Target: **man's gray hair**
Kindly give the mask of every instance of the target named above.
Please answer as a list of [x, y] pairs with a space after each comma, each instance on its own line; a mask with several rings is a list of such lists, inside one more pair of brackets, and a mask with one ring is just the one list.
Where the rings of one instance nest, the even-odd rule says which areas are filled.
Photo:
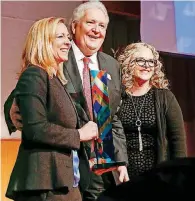
[[93, 8], [99, 9], [104, 13], [106, 18], [107, 18], [107, 23], [109, 22], [109, 18], [107, 10], [103, 3], [95, 1], [89, 1], [91, 2], [86, 2], [81, 4], [77, 7], [74, 9], [72, 17], [70, 21], [70, 25], [73, 23], [71, 22], [79, 21], [84, 15], [86, 10], [89, 9], [95, 9]]

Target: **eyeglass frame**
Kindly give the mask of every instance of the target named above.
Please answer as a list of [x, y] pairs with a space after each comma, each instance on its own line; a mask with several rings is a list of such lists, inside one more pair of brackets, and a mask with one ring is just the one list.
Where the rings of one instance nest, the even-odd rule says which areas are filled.
[[[137, 57], [139, 58], [135, 58], [135, 59], [131, 61], [131, 63], [135, 62], [138, 66], [146, 68], [152, 68], [157, 66], [157, 60], [156, 59], [152, 59], [146, 60], [146, 59], [142, 57]], [[144, 63], [142, 64], [144, 65], [140, 65], [137, 60], [143, 60]], [[153, 61], [154, 65], [153, 67], [153, 65], [151, 66], [149, 62], [152, 61]], [[147, 62], [147, 66], [146, 64]]]

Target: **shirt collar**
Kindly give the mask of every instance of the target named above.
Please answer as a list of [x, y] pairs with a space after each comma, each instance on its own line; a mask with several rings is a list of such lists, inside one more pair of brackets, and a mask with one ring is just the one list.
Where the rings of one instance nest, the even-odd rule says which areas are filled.
[[95, 64], [96, 62], [97, 64], [97, 52], [95, 53], [90, 57], [91, 61], [91, 63]]
[[[72, 43], [72, 47], [76, 60], [80, 61], [81, 60], [86, 56], [82, 53], [73, 40], [70, 42]], [[91, 59], [90, 63], [97, 63], [97, 52], [95, 53], [89, 57]]]

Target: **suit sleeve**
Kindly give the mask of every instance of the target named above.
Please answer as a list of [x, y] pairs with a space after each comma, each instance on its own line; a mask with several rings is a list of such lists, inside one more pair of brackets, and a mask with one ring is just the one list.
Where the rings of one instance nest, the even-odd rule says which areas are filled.
[[126, 162], [126, 164], [128, 164], [128, 160], [126, 144], [126, 139], [124, 131], [122, 125], [121, 121], [119, 120], [117, 115], [114, 115], [112, 123], [113, 142], [115, 148], [114, 153], [115, 151], [115, 160], [118, 161]]
[[66, 128], [62, 126], [49, 122], [47, 115], [47, 107], [48, 101], [47, 103], [48, 89], [48, 77], [46, 72], [41, 69], [37, 67], [29, 67], [22, 75], [16, 87], [16, 99], [22, 116], [23, 122], [22, 138], [27, 141], [36, 143], [43, 144], [58, 148], [75, 149], [79, 149], [80, 145], [80, 141], [79, 134], [77, 129]]
[[177, 157], [185, 157], [186, 155], [186, 135], [184, 126], [184, 122], [182, 112], [178, 102], [172, 92], [169, 92], [171, 96], [170, 100], [169, 101], [169, 106], [166, 112], [167, 132], [168, 143], [170, 152], [169, 154], [170, 154], [171, 159], [173, 159]]
[[10, 117], [10, 111], [13, 101], [15, 97], [15, 90], [13, 90], [6, 101], [4, 105], [4, 114], [6, 123], [10, 134], [13, 132], [15, 132], [17, 130], [13, 123], [12, 122], [11, 118]]
[[[113, 118], [112, 125], [113, 138], [113, 142], [115, 149], [115, 160], [118, 161], [122, 161], [126, 162], [127, 165], [128, 163], [127, 149], [126, 142], [126, 138], [122, 124], [120, 120], [116, 114], [116, 112]], [[118, 81], [120, 86], [120, 94], [122, 90], [121, 79], [121, 74], [120, 67], [117, 61], [116, 65], [119, 77]], [[122, 99], [119, 99], [119, 101], [118, 105], [120, 104], [120, 100]]]

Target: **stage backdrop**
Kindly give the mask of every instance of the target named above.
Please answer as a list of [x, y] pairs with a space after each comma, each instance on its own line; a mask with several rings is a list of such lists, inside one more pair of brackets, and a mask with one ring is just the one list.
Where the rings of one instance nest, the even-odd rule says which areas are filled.
[[154, 45], [159, 51], [175, 53], [184, 54], [195, 55], [195, 1], [141, 1], [141, 40], [147, 43]]
[[2, 57], [1, 74], [1, 128], [1, 138], [20, 138], [20, 132], [16, 132], [11, 136], [9, 135], [4, 119], [3, 107], [4, 103], [8, 96], [14, 88], [17, 81], [16, 77], [16, 73], [20, 71], [20, 63], [21, 55], [24, 43], [28, 30], [35, 20], [41, 19], [41, 18], [53, 16], [62, 17], [69, 19], [71, 16], [74, 8], [83, 1], [57, 1], [59, 2], [52, 1], [44, 2], [32, 1], [26, 2], [22, 1], [14, 2], [5, 1], [1, 3], [1, 12], [2, 19], [1, 24], [2, 48], [2, 52], [1, 59]]
[[5, 101], [17, 82], [16, 74], [20, 69], [20, 62], [21, 54], [25, 38], [30, 27], [34, 21], [45, 17], [54, 16], [64, 17], [68, 19], [71, 15], [74, 8], [82, 2], [80, 1], [57, 1], [59, 2], [52, 1], [44, 2], [32, 1], [26, 2], [22, 1], [14, 2], [5, 1], [1, 3], [1, 13], [2, 19], [1, 24], [2, 48], [2, 52], [1, 56], [2, 60], [1, 67], [1, 190], [1, 196], [0, 201], [12, 201], [4, 196], [7, 188], [10, 175], [14, 165], [20, 143], [20, 139], [21, 135], [20, 132], [15, 132], [10, 136], [6, 125], [4, 119], [3, 106]]

